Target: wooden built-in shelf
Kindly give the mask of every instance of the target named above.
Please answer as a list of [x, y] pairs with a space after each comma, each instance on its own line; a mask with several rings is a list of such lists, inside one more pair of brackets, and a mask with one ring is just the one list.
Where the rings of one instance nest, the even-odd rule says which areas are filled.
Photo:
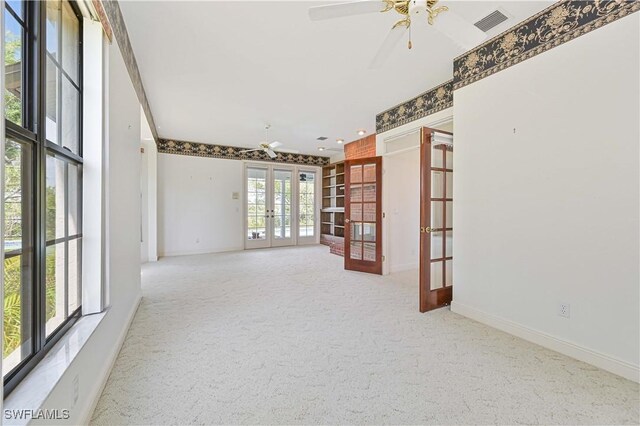
[[334, 238], [344, 238], [345, 226], [344, 208], [345, 204], [345, 181], [344, 162], [339, 162], [323, 167], [322, 178], [323, 176], [321, 219], [321, 233], [326, 236], [330, 236]]

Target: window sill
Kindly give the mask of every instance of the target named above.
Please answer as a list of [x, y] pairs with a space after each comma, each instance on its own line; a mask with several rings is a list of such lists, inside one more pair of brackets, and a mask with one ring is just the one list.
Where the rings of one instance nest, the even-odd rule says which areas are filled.
[[[82, 349], [105, 316], [107, 311], [81, 317], [66, 333], [11, 393], [4, 401], [3, 408], [3, 413], [13, 410], [38, 410], [42, 405], [68, 368]], [[29, 423], [30, 418], [18, 419], [5, 419], [1, 422], [5, 425], [25, 425]]]

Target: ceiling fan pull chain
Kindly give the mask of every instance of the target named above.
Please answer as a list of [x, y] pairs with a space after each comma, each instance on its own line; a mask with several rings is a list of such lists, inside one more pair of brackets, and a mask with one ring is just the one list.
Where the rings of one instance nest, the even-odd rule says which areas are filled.
[[408, 31], [409, 36], [408, 45], [408, 49], [412, 49], [412, 43], [411, 38], [412, 40], [411, 31], [411, 26], [409, 26]]

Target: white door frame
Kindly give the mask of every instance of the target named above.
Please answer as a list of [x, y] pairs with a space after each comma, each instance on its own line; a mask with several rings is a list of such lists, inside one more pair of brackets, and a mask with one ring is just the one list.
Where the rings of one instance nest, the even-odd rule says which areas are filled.
[[[245, 161], [243, 169], [243, 234], [244, 248], [249, 249], [308, 244], [319, 244], [320, 230], [319, 224], [320, 218], [321, 177], [322, 171], [321, 167], [311, 166], [299, 166], [282, 163], [255, 162]], [[248, 210], [247, 193], [247, 184], [248, 172], [250, 168], [266, 170], [266, 188], [265, 193], [268, 216], [265, 223], [265, 230], [266, 238], [258, 240], [252, 240], [248, 238], [248, 231], [247, 214]], [[291, 193], [292, 199], [291, 212], [292, 216], [291, 225], [291, 238], [277, 239], [273, 238], [273, 183], [273, 178], [275, 170], [292, 171], [292, 184]], [[299, 237], [299, 173], [315, 173], [314, 204], [314, 235], [309, 237]]]
[[[390, 155], [399, 153], [401, 151], [395, 152], [387, 153], [386, 148], [386, 141], [391, 141], [404, 135], [418, 131], [424, 127], [438, 127], [453, 121], [453, 107], [423, 118], [406, 124], [399, 127], [377, 135], [376, 140], [377, 148], [377, 155], [383, 156], [383, 170], [384, 168], [384, 157]], [[383, 228], [382, 245], [384, 258], [383, 265], [383, 275], [388, 275], [390, 271], [388, 258], [394, 255], [389, 253], [389, 239], [385, 237], [389, 231], [389, 222], [386, 216], [389, 206], [388, 191], [389, 187], [385, 181], [385, 175], [383, 171], [383, 187], [388, 189], [383, 191], [382, 197], [383, 221]]]

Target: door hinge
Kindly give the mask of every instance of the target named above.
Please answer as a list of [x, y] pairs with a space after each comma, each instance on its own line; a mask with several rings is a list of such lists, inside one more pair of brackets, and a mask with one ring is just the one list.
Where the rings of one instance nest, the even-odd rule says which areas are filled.
[[386, 217], [386, 213], [384, 211], [382, 214], [382, 218], [385, 218]]
[[386, 259], [384, 255], [383, 254], [382, 258], [383, 263]]

